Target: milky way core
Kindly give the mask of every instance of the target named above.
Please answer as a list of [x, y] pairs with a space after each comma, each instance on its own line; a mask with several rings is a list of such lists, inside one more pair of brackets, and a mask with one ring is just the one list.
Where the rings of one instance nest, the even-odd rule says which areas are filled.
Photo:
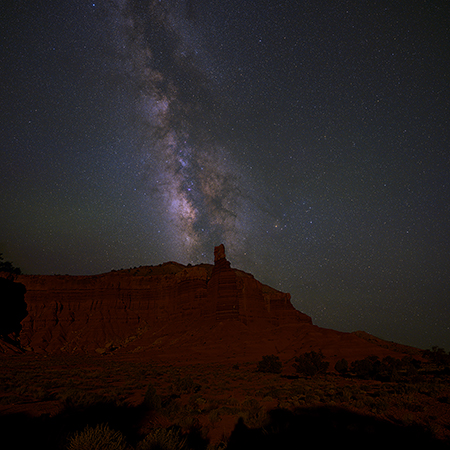
[[248, 177], [242, 173], [225, 143], [216, 138], [214, 130], [221, 118], [220, 109], [209, 86], [214, 84], [211, 67], [205, 59], [201, 36], [197, 34], [183, 7], [171, 8], [172, 2], [152, 2], [141, 8], [126, 4], [118, 5], [113, 14], [119, 65], [126, 75], [125, 79], [133, 89], [136, 100], [136, 127], [141, 145], [142, 169], [149, 195], [148, 207], [157, 209], [161, 215], [162, 236], [166, 243], [193, 262], [200, 261], [217, 242], [225, 242], [231, 256], [245, 253], [247, 234], [249, 230], [247, 217], [259, 214], [251, 199]]

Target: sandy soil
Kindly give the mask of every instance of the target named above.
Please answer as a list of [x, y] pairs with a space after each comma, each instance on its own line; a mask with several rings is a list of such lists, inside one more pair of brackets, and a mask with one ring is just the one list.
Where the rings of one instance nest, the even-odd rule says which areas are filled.
[[[233, 361], [190, 364], [186, 363], [169, 364], [140, 358], [135, 354], [118, 356], [12, 356], [0, 358], [0, 414], [5, 424], [15, 420], [23, 420], [32, 426], [45, 418], [47, 424], [56, 423], [76, 413], [81, 427], [83, 414], [89, 416], [89, 409], [103, 403], [114, 409], [127, 408], [139, 417], [131, 433], [136, 441], [156, 427], [167, 427], [175, 423], [185, 430], [197, 427], [212, 446], [228, 440], [241, 416], [248, 428], [257, 429], [267, 423], [267, 412], [277, 408], [293, 411], [308, 411], [313, 408], [323, 411], [347, 411], [359, 418], [373, 418], [395, 426], [419, 428], [440, 441], [450, 443], [450, 377], [423, 372], [413, 379], [396, 382], [384, 382], [337, 376], [336, 372], [310, 378], [297, 376], [290, 361], [284, 361], [282, 374], [261, 373], [256, 371], [258, 361], [239, 362]], [[150, 385], [161, 402], [154, 412], [142, 409]]]

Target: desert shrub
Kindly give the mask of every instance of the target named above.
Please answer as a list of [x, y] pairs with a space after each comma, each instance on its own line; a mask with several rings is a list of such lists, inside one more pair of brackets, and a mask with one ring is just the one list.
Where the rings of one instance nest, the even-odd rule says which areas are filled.
[[118, 406], [122, 402], [116, 397], [103, 395], [99, 393], [91, 392], [87, 391], [87, 392], [75, 389], [68, 389], [58, 395], [58, 399], [62, 402], [64, 408], [68, 410], [74, 409], [81, 410], [89, 409], [98, 405], [110, 405], [112, 408]]
[[266, 418], [266, 413], [263, 409], [257, 399], [252, 398], [248, 398], [242, 402], [241, 409], [241, 416], [244, 420], [246, 424], [251, 427], [257, 427], [262, 426], [262, 424]]
[[356, 360], [351, 363], [350, 367], [350, 371], [358, 377], [364, 379], [374, 379], [379, 370], [380, 363], [378, 356], [370, 356], [360, 360]]
[[341, 359], [336, 362], [335, 367], [334, 367], [337, 372], [341, 374], [344, 374], [348, 372], [348, 367], [349, 367], [348, 363], [346, 359]]
[[16, 267], [9, 261], [4, 261], [3, 255], [4, 254], [0, 253], [0, 272], [8, 272], [14, 274], [20, 275], [22, 273], [20, 268]]
[[[6, 340], [13, 344], [17, 341], [10, 339], [10, 334], [12, 333], [18, 336], [22, 328], [21, 322], [27, 315], [27, 305], [24, 299], [26, 290], [24, 285], [5, 278], [0, 278], [0, 296], [2, 301], [0, 303], [0, 335]], [[2, 262], [1, 253], [0, 255], [0, 271], [14, 271], [15, 269], [11, 266], [10, 270], [4, 265], [11, 264]]]
[[156, 428], [139, 443], [136, 450], [183, 450], [187, 448], [186, 444], [187, 438], [183, 436], [179, 427], [172, 427], [168, 428]]
[[401, 360], [388, 356], [384, 358], [380, 361], [377, 356], [369, 356], [362, 360], [357, 360], [352, 362], [350, 368], [350, 372], [362, 379], [375, 379], [381, 381], [398, 381], [400, 378], [400, 373], [402, 372], [407, 376], [417, 373], [414, 364], [408, 360]]
[[337, 402], [349, 402], [352, 396], [351, 388], [347, 386], [345, 386], [345, 387], [337, 389], [334, 395], [333, 400]]
[[205, 400], [201, 394], [197, 393], [198, 394], [192, 394], [189, 399], [187, 405], [191, 411], [192, 412], [196, 413], [200, 413], [205, 409], [207, 408], [207, 400]]
[[443, 348], [440, 348], [436, 346], [435, 346], [430, 350], [425, 350], [423, 353], [423, 357], [426, 358], [439, 367], [446, 367], [450, 366], [450, 353], [447, 354]]
[[378, 372], [375, 378], [382, 381], [398, 381], [400, 378], [400, 371], [405, 367], [401, 360], [397, 359], [387, 356], [381, 361], [381, 365], [378, 368]]
[[232, 396], [226, 399], [225, 399], [223, 403], [228, 406], [232, 407], [236, 407], [239, 406], [239, 400], [236, 398]]
[[153, 411], [159, 411], [161, 408], [162, 403], [161, 398], [157, 393], [155, 387], [150, 383], [148, 386], [145, 394], [143, 403], [148, 410]]
[[315, 404], [320, 402], [320, 397], [312, 393], [308, 393], [305, 397], [305, 400], [304, 400], [307, 405]]
[[406, 377], [415, 377], [419, 374], [418, 370], [421, 368], [422, 364], [420, 361], [409, 356], [406, 356], [401, 359], [403, 369], [404, 369]]
[[443, 395], [444, 393], [448, 391], [448, 383], [443, 384], [435, 380], [432, 382], [420, 383], [417, 387], [418, 392], [422, 394], [426, 395], [432, 398], [437, 399]]
[[173, 385], [173, 390], [178, 393], [183, 394], [196, 393], [200, 391], [201, 387], [201, 385], [197, 383], [195, 383], [193, 379], [189, 376], [181, 378], [180, 377], [176, 378]]
[[282, 369], [282, 364], [278, 356], [272, 355], [263, 355], [262, 360], [258, 362], [257, 369], [258, 372], [267, 373], [274, 373], [276, 374], [281, 373]]
[[215, 409], [208, 414], [208, 416], [210, 423], [214, 425], [216, 423], [221, 420], [221, 413], [220, 409]]
[[183, 410], [182, 405], [177, 395], [170, 395], [162, 398], [162, 405], [160, 413], [166, 417], [173, 421], [177, 417], [181, 414]]
[[241, 405], [243, 409], [255, 412], [259, 411], [261, 407], [260, 404], [257, 399], [250, 397], [244, 400]]
[[295, 358], [295, 362], [293, 365], [297, 372], [303, 375], [309, 376], [313, 376], [327, 371], [329, 364], [328, 362], [323, 361], [324, 356], [321, 351], [318, 352], [312, 351], [303, 354]]
[[77, 432], [69, 438], [69, 441], [67, 446], [67, 450], [124, 450], [128, 447], [125, 439], [121, 432], [110, 429], [107, 424], [99, 424], [95, 428], [88, 426], [82, 431]]
[[283, 389], [273, 386], [268, 387], [268, 388], [258, 391], [255, 392], [255, 395], [262, 398], [269, 397], [273, 399], [278, 399], [282, 398], [284, 393]]

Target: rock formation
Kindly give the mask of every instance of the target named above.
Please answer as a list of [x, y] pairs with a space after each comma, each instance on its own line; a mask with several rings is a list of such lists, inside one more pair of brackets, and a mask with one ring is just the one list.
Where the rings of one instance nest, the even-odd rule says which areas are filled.
[[15, 281], [26, 287], [25, 299], [28, 314], [22, 322], [20, 342], [24, 349], [38, 353], [71, 353], [88, 352], [126, 354], [147, 354], [153, 358], [176, 360], [181, 358], [196, 360], [229, 358], [240, 359], [257, 358], [264, 354], [283, 354], [290, 358], [303, 350], [320, 349], [329, 357], [349, 357], [350, 350], [358, 356], [367, 356], [379, 348], [356, 336], [314, 326], [310, 317], [296, 310], [290, 302], [290, 294], [280, 292], [259, 282], [250, 274], [231, 268], [230, 262], [226, 259], [224, 245], [219, 245], [214, 252], [214, 266], [204, 264], [189, 266], [171, 262], [156, 266], [117, 271], [93, 276], [65, 276], [15, 275]]
[[59, 276], [19, 275], [14, 278], [26, 287], [25, 299], [29, 314], [23, 322], [20, 337], [22, 346], [37, 352], [89, 351], [95, 349], [111, 349], [125, 346], [145, 332], [165, 327], [182, 329], [194, 321], [200, 320], [204, 323], [236, 320], [248, 324], [264, 321], [278, 326], [289, 323], [312, 322], [309, 317], [294, 309], [290, 302], [290, 295], [272, 289], [255, 280], [253, 276], [231, 268], [222, 245], [215, 249], [215, 266], [203, 265], [188, 267], [172, 262], [156, 267], [149, 267], [90, 276]]

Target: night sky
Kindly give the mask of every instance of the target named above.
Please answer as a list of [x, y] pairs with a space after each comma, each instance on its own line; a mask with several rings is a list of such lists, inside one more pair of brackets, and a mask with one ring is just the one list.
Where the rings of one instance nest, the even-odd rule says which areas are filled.
[[26, 274], [95, 274], [122, 268], [158, 264], [172, 260], [185, 264], [213, 263], [213, 246], [224, 243], [231, 266], [252, 273], [259, 281], [291, 294], [294, 307], [311, 316], [316, 325], [343, 331], [364, 330], [381, 338], [424, 348], [436, 345], [450, 351], [450, 10], [448, 1], [419, 1], [253, 0], [171, 1], [81, 0], [31, 1], [2, 2], [0, 23], [1, 95], [0, 148], [0, 251]]

